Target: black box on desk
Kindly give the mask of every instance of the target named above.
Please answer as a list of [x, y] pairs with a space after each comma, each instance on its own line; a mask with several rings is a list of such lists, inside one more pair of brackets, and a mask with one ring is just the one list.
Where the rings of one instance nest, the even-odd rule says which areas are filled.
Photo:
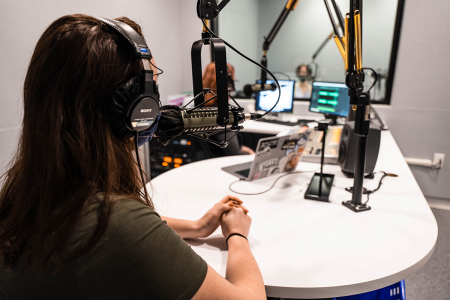
[[[354, 122], [349, 122], [344, 125], [344, 127], [342, 131], [341, 140], [339, 148], [339, 155], [338, 162], [341, 167], [343, 173], [348, 177], [352, 178], [354, 173], [356, 153], [357, 151], [358, 136], [354, 135]], [[365, 170], [365, 174], [372, 174], [375, 168], [378, 156], [381, 138], [381, 130], [371, 124], [368, 137], [367, 138], [366, 157]]]

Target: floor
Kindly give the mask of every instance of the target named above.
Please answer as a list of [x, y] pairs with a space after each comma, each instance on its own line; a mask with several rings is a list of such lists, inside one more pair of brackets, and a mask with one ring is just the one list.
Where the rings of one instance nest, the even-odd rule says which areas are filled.
[[433, 208], [434, 205], [430, 205], [437, 221], [439, 230], [437, 243], [434, 253], [426, 265], [417, 272], [405, 280], [406, 298], [408, 300], [450, 300], [450, 210]]

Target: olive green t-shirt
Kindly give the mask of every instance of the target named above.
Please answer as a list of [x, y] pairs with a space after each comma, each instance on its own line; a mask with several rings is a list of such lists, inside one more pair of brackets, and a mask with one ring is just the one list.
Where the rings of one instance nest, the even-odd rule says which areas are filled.
[[[24, 300], [33, 299], [86, 300], [103, 299], [107, 300], [142, 299], [191, 299], [202, 285], [207, 273], [207, 264], [161, 219], [159, 215], [143, 204], [134, 200], [116, 200], [106, 231], [93, 249], [76, 261], [70, 262], [55, 275], [51, 276], [40, 272], [28, 270], [21, 272], [6, 270], [0, 265], [0, 299], [19, 299]], [[97, 209], [100, 203], [96, 201], [88, 206], [69, 238], [68, 245], [69, 250], [77, 249], [85, 244], [93, 232], [97, 223]]]

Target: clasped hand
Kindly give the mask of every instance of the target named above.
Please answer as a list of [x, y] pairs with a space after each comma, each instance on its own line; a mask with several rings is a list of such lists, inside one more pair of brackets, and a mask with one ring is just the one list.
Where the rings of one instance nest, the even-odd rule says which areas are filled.
[[[251, 218], [247, 216], [248, 210], [242, 205], [242, 201], [236, 197], [232, 196], [226, 196], [212, 207], [203, 217], [196, 221], [191, 221], [161, 216], [173, 230], [183, 238], [185, 239], [200, 238], [210, 236], [222, 223], [222, 230], [225, 236], [228, 231], [243, 232], [240, 234], [244, 234], [248, 235], [248, 229], [245, 229], [250, 226]], [[234, 209], [233, 214], [229, 212]], [[246, 221], [240, 220], [245, 219]], [[240, 227], [244, 226], [243, 229]], [[247, 225], [242, 225], [244, 223]]]
[[243, 201], [234, 196], [228, 195], [221, 200], [212, 207], [203, 217], [196, 221], [196, 225], [197, 229], [198, 237], [206, 237], [212, 234], [220, 225], [220, 221], [222, 216], [227, 213], [234, 208], [241, 208], [246, 215], [249, 211], [242, 205]]

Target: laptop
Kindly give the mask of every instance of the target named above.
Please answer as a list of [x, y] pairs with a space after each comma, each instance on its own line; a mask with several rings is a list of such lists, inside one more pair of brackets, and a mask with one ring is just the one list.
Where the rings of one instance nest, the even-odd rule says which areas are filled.
[[306, 132], [277, 137], [271, 137], [260, 139], [257, 146], [254, 160], [250, 162], [221, 168], [222, 170], [244, 180], [250, 181], [267, 177], [273, 175], [294, 170], [300, 160], [311, 132], [307, 131]]

